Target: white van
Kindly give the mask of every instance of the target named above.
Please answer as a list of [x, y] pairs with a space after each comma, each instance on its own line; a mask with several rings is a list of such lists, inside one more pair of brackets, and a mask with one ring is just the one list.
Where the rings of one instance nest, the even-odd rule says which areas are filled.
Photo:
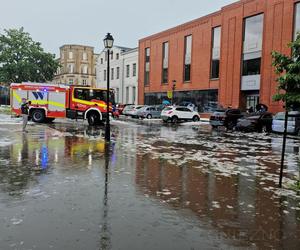
[[[300, 135], [300, 112], [298, 111], [291, 111], [289, 112], [288, 123], [287, 132], [290, 134], [295, 134]], [[275, 132], [282, 133], [284, 132], [285, 112], [278, 112], [273, 118], [272, 126], [272, 130]]]

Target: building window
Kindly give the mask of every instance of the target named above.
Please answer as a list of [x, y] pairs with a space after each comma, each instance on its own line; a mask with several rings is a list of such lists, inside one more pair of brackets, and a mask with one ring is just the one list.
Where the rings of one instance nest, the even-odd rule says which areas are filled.
[[185, 37], [185, 48], [184, 65], [184, 80], [185, 82], [189, 82], [191, 79], [191, 63], [192, 45], [192, 36], [190, 35]]
[[87, 65], [83, 65], [82, 68], [82, 74], [88, 74], [88, 66]]
[[74, 73], [74, 64], [69, 64], [68, 67], [68, 73], [72, 73], [70, 74]]
[[243, 53], [248, 53], [257, 52], [262, 50], [262, 45], [263, 25], [263, 18], [264, 18], [263, 14], [262, 14], [251, 17], [247, 18], [246, 18], [244, 22], [244, 48]]
[[260, 75], [260, 71], [262, 51], [262, 46], [263, 26], [263, 22], [264, 16], [262, 14], [251, 17], [244, 19], [244, 37], [243, 60], [243, 76], [256, 75]]
[[116, 102], [119, 103], [120, 103], [119, 96], [119, 88], [116, 88]]
[[69, 54], [69, 59], [73, 59], [73, 52], [70, 51]]
[[145, 66], [144, 71], [145, 69], [144, 74], [144, 85], [149, 85], [150, 83], [150, 48], [146, 48], [145, 51], [145, 63], [144, 68]]
[[116, 53], [116, 60], [119, 60], [119, 53]]
[[64, 59], [64, 51], [62, 51], [61, 54], [61, 59]]
[[163, 43], [162, 48], [162, 59], [163, 57], [162, 62], [162, 83], [168, 83], [168, 65], [169, 49], [169, 44], [170, 43], [167, 42]]
[[104, 70], [104, 76], [103, 74], [104, 77], [103, 78], [105, 82], [107, 77], [107, 72], [108, 71]]
[[102, 65], [103, 63], [103, 58], [100, 59], [101, 63]]
[[128, 78], [130, 75], [130, 65], [126, 65], [126, 77]]
[[219, 77], [220, 59], [220, 54], [221, 36], [221, 27], [217, 27], [212, 29], [212, 52], [211, 71], [211, 78], [214, 79], [218, 79]]
[[82, 80], [83, 85], [87, 85], [87, 80], [85, 79]]
[[72, 85], [73, 85], [74, 81], [73, 79], [69, 79], [69, 84]]
[[83, 60], [87, 60], [87, 53], [85, 52], [83, 52], [82, 57]]
[[135, 77], [136, 75], [136, 64], [135, 62], [132, 66], [132, 70], [134, 70], [132, 72], [132, 76]]
[[116, 79], [119, 79], [120, 75], [120, 67], [117, 67], [116, 75]]
[[295, 6], [295, 14], [294, 23], [295, 21], [294, 26], [294, 40], [296, 39], [298, 31], [299, 33], [300, 31], [300, 3], [297, 3]]
[[126, 90], [126, 104], [129, 104], [129, 88], [127, 85]]
[[256, 58], [254, 59], [244, 60], [243, 63], [243, 76], [255, 75], [259, 75], [260, 73], [261, 62], [261, 58]]
[[111, 80], [114, 80], [114, 68], [111, 68]]
[[136, 87], [134, 87], [136, 86], [132, 87], [132, 104], [135, 104], [136, 100]]
[[111, 53], [111, 60], [113, 60], [113, 55], [114, 55], [112, 50]]

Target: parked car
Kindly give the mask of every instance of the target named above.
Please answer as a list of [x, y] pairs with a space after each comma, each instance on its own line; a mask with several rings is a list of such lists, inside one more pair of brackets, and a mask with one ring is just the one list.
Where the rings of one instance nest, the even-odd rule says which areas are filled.
[[[287, 131], [290, 134], [295, 134], [300, 135], [300, 112], [298, 111], [291, 111], [287, 114], [289, 114], [288, 118]], [[272, 124], [272, 130], [275, 132], [279, 133], [283, 133], [284, 131], [285, 116], [285, 112], [279, 112], [274, 116]]]
[[134, 108], [134, 105], [126, 105], [122, 112], [123, 115], [128, 116], [133, 108]]
[[134, 105], [132, 109], [128, 111], [128, 115], [134, 118], [138, 118], [137, 113], [140, 109], [144, 107], [144, 105]]
[[211, 115], [210, 120], [210, 125], [214, 128], [216, 128], [222, 126], [226, 127], [227, 129], [231, 129], [235, 127], [237, 123], [238, 119], [242, 118], [243, 116], [242, 112], [238, 109], [218, 109]]
[[137, 115], [140, 118], [145, 118], [149, 119], [156, 118], [160, 118], [161, 116], [162, 108], [159, 106], [144, 106], [144, 107], [138, 110]]
[[259, 112], [255, 114], [244, 118], [239, 120], [235, 128], [236, 128], [237, 131], [248, 132], [271, 132], [272, 130], [272, 114], [269, 112]]
[[189, 108], [185, 107], [178, 106], [176, 107], [168, 107], [162, 110], [161, 115], [161, 117], [164, 122], [168, 122], [171, 121], [172, 123], [176, 123], [179, 121], [198, 121], [200, 120], [200, 116], [198, 112], [190, 110]]
[[193, 111], [196, 111], [196, 107], [193, 103], [186, 101], [182, 101], [184, 102], [179, 103], [179, 105], [177, 106], [186, 107]]
[[117, 107], [118, 112], [119, 110], [119, 114], [123, 114], [123, 111], [126, 106], [131, 106], [134, 104], [118, 104]]

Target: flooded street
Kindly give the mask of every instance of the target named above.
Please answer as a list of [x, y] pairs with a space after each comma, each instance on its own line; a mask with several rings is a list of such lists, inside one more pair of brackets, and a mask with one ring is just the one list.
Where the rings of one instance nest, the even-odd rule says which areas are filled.
[[[223, 131], [212, 131], [209, 125], [204, 123], [189, 123], [176, 126], [164, 125], [158, 122], [134, 122], [112, 121], [112, 144], [106, 147], [104, 141], [104, 131], [103, 127], [93, 128], [81, 123], [61, 122], [45, 125], [29, 125], [27, 134], [20, 133], [20, 124], [12, 119], [0, 124], [0, 249], [178, 249], [300, 249], [300, 195], [292, 191], [277, 188], [282, 142], [281, 135], [227, 133]], [[289, 137], [287, 147], [287, 159], [288, 167], [285, 171], [284, 186], [291, 185], [299, 176], [300, 161], [299, 156], [300, 138]]]

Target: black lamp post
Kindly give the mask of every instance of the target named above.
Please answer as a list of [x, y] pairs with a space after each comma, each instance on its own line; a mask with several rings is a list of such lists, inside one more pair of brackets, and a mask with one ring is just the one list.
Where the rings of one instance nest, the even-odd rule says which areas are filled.
[[172, 106], [174, 103], [174, 94], [176, 87], [176, 80], [173, 80], [172, 83], [173, 83], [172, 88]]
[[108, 143], [110, 140], [110, 129], [109, 110], [110, 92], [110, 50], [113, 46], [114, 40], [111, 34], [109, 33], [107, 33], [107, 34], [103, 41], [104, 41], [104, 46], [107, 50], [107, 103], [106, 120], [105, 135], [105, 139]]

